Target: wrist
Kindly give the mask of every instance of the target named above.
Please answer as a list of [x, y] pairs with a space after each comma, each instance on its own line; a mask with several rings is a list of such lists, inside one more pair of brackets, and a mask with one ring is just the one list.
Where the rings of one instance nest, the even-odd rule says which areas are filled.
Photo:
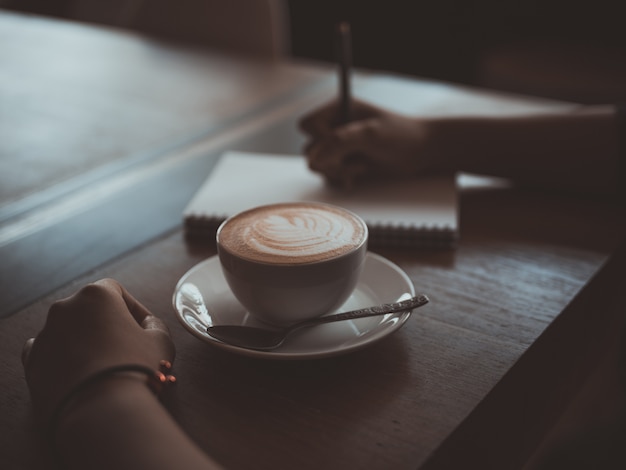
[[219, 468], [185, 434], [146, 383], [140, 374], [119, 373], [96, 383], [75, 400], [60, 421], [57, 431], [54, 452], [64, 468], [118, 469]]
[[430, 157], [430, 161], [429, 170], [436, 172], [455, 172], [461, 170], [460, 152], [459, 149], [465, 148], [465, 143], [458, 120], [453, 118], [432, 118], [427, 121], [427, 138], [428, 146], [427, 151]]
[[154, 401], [165, 385], [176, 383], [176, 377], [166, 374], [171, 368], [171, 363], [167, 361], [161, 361], [159, 371], [140, 364], [125, 364], [108, 367], [94, 373], [84, 379], [70, 390], [58, 404], [51, 416], [48, 430], [51, 443], [55, 442], [59, 428], [67, 419], [68, 415], [77, 414], [84, 410], [88, 413], [93, 412], [97, 413], [102, 407], [131, 396], [145, 404], [146, 399], [140, 396], [148, 394]]
[[156, 400], [156, 398], [144, 381], [142, 376], [130, 373], [122, 375], [113, 375], [102, 379], [80, 391], [62, 411], [57, 418], [51, 435], [52, 443], [62, 443], [68, 431], [72, 431], [79, 424], [79, 428], [86, 424], [95, 423], [113, 409], [126, 406], [126, 403], [143, 402], [150, 400]]
[[124, 468], [159, 468], [154, 466], [136, 464], [130, 465], [120, 465], [120, 459], [135, 462], [138, 447], [137, 436], [147, 440], [147, 429], [141, 426], [146, 422], [146, 428], [159, 428], [152, 419], [161, 420], [160, 416], [169, 415], [141, 378], [133, 377], [129, 375], [112, 377], [94, 385], [80, 395], [60, 418], [51, 442], [53, 454], [60, 465], [65, 468], [91, 468], [95, 469]]

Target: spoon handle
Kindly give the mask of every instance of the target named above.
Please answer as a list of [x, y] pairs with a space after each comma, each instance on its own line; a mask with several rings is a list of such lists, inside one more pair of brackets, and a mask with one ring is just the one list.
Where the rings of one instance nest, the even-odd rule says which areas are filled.
[[411, 310], [423, 306], [429, 302], [428, 297], [422, 293], [416, 296], [402, 301], [364, 308], [332, 315], [322, 316], [303, 323], [302, 326], [308, 326], [346, 320], [387, 314]]

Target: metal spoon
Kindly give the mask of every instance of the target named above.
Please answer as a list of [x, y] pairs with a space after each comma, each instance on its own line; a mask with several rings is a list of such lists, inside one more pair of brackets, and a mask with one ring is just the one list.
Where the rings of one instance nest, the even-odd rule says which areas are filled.
[[212, 337], [225, 343], [243, 348], [268, 351], [275, 349], [281, 345], [288, 335], [301, 328], [333, 322], [406, 311], [410, 311], [426, 304], [430, 301], [426, 295], [421, 294], [414, 297], [393, 303], [370, 307], [337, 314], [318, 317], [296, 323], [281, 329], [269, 329], [237, 325], [214, 325], [207, 327], [207, 333]]

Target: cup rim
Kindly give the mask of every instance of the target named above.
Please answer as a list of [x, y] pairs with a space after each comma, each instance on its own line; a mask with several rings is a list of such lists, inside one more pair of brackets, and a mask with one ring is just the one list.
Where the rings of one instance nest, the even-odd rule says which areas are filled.
[[[287, 201], [260, 205], [252, 207], [239, 212], [228, 217], [220, 224], [216, 232], [215, 240], [218, 253], [223, 250], [233, 257], [246, 262], [271, 267], [271, 266], [284, 267], [293, 267], [320, 264], [336, 261], [351, 255], [367, 246], [369, 238], [369, 228], [364, 220], [357, 214], [350, 210], [343, 207], [323, 202], [313, 201]], [[362, 224], [364, 230], [362, 240], [350, 250], [339, 255], [319, 260], [292, 263], [280, 262], [269, 262], [251, 259], [240, 255], [227, 248], [220, 243], [220, 235], [223, 227], [233, 219], [253, 211], [268, 207], [281, 206], [290, 206], [293, 205], [314, 205], [328, 207], [345, 212], [349, 214]]]

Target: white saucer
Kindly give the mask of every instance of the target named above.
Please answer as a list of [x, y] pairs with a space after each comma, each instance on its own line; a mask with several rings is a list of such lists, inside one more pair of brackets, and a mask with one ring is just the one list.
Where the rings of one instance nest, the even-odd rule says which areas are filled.
[[[406, 312], [339, 322], [321, 325], [301, 330], [291, 335], [282, 346], [272, 351], [257, 351], [231, 345], [212, 338], [206, 331], [207, 326], [214, 324], [229, 324], [255, 326], [263, 326], [260, 322], [254, 319], [238, 302], [229, 289], [223, 276], [218, 257], [213, 256], [190, 269], [179, 281], [173, 294], [173, 305], [178, 318], [186, 329], [197, 338], [221, 348], [247, 356], [277, 359], [308, 359], [334, 356], [365, 347], [385, 337], [398, 329], [407, 321], [411, 314]], [[380, 255], [368, 253], [363, 273], [354, 292], [337, 312], [347, 311], [384, 303], [394, 302], [401, 298], [415, 295], [415, 289], [408, 276], [396, 265]]]

